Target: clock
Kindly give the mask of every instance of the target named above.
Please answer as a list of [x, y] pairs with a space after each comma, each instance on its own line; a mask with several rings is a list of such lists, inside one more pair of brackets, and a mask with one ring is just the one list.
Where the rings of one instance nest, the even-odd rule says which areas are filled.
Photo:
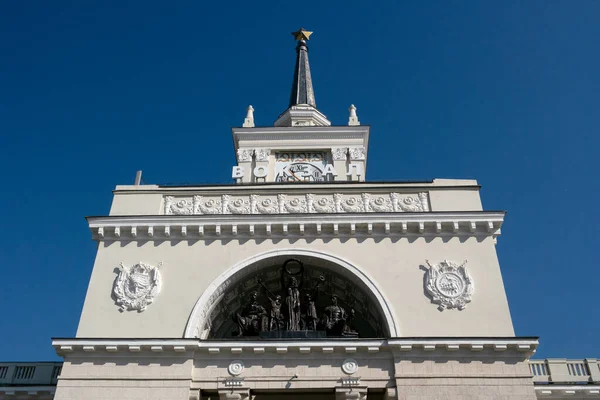
[[326, 176], [322, 175], [326, 165], [327, 154], [323, 152], [283, 152], [275, 154], [275, 182], [311, 182], [324, 181]]

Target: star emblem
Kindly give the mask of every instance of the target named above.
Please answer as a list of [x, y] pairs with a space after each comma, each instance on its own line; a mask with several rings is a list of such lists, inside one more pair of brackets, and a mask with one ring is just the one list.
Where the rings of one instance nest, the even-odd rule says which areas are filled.
[[304, 40], [309, 40], [309, 37], [313, 32], [305, 30], [304, 28], [300, 28], [298, 31], [294, 32], [292, 32], [292, 34], [297, 41]]

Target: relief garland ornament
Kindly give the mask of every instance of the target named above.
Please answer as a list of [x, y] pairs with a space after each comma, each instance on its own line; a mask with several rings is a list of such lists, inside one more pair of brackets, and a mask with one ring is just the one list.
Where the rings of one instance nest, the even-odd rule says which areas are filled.
[[156, 267], [141, 262], [127, 269], [122, 262], [118, 268], [119, 272], [114, 284], [113, 291], [117, 305], [120, 305], [120, 311], [131, 310], [144, 311], [148, 305], [152, 303], [161, 290], [161, 277], [159, 269], [162, 265], [162, 262]]
[[433, 302], [439, 305], [439, 310], [442, 311], [447, 308], [455, 308], [462, 310], [466, 307], [466, 303], [470, 302], [474, 289], [473, 281], [467, 271], [466, 266], [467, 260], [460, 264], [445, 260], [437, 264], [431, 264], [427, 259], [426, 262], [430, 267], [426, 273], [426, 290], [431, 297]]
[[164, 196], [164, 215], [245, 214], [275, 214], [298, 213], [340, 213], [379, 212], [426, 212], [430, 210], [426, 191], [412, 194], [391, 193], [382, 195], [367, 193], [354, 196], [337, 193], [316, 196], [310, 192], [303, 197], [289, 197], [283, 193], [276, 194], [276, 199], [253, 194], [249, 196], [235, 196], [227, 194], [216, 196], [206, 197], [199, 195], [194, 195], [192, 199], [186, 198], [177, 198], [173, 196]]

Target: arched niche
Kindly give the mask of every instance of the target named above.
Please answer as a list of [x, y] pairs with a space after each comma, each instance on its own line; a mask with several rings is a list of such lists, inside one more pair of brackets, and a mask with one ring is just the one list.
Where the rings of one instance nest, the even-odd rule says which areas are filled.
[[[261, 290], [257, 279], [262, 280], [273, 293], [280, 293], [280, 270], [283, 263], [290, 258], [300, 259], [305, 266], [306, 281], [304, 288], [309, 289], [315, 286], [321, 274], [326, 277], [325, 282], [320, 285], [317, 305], [321, 307], [329, 300], [331, 294], [335, 293], [340, 298], [340, 305], [348, 310], [353, 307], [356, 312], [355, 324], [361, 337], [398, 337], [399, 331], [391, 306], [374, 282], [363, 270], [339, 257], [326, 253], [302, 249], [287, 249], [265, 252], [245, 260], [231, 267], [214, 280], [196, 302], [185, 329], [184, 338], [206, 338], [229, 339], [236, 326], [230, 316], [243, 306], [248, 293]], [[269, 305], [263, 297], [264, 306]]]

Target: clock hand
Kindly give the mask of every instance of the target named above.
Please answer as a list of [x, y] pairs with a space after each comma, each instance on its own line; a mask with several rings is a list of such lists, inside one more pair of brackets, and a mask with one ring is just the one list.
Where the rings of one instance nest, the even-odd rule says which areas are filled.
[[296, 181], [300, 181], [300, 179], [295, 175], [293, 171], [289, 170], [289, 171], [296, 180]]

